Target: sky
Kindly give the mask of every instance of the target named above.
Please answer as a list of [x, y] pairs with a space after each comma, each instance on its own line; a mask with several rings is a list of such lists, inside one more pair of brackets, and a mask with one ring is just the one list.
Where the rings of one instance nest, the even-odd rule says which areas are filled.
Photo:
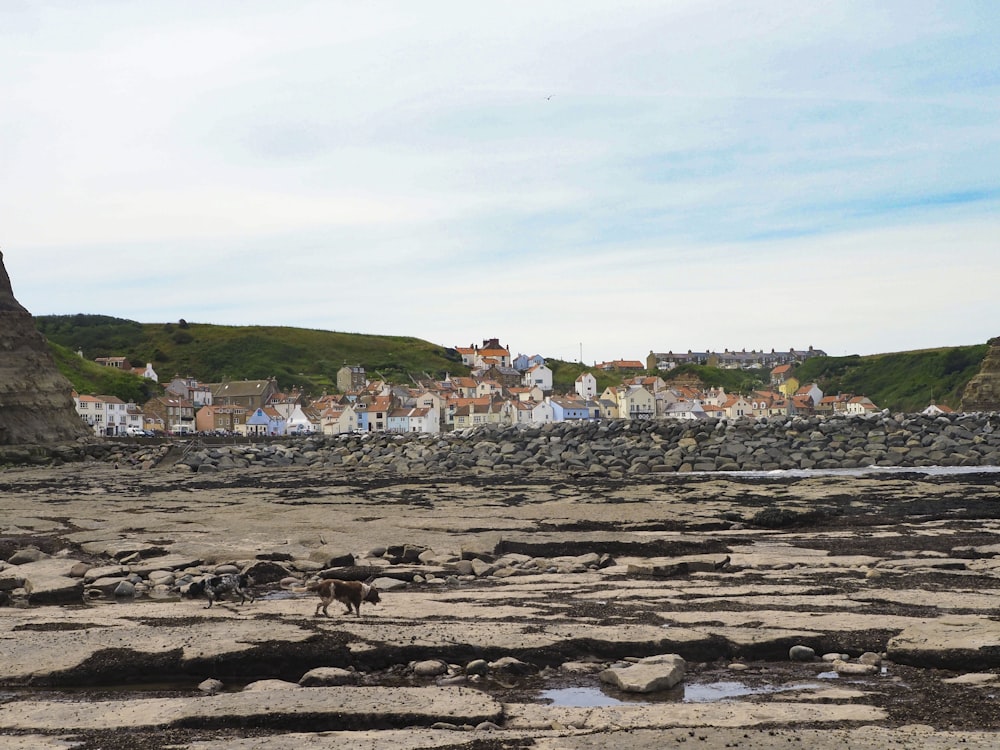
[[994, 0], [762, 0], [347, 1], [3, 0], [0, 4], [0, 245], [17, 300], [34, 315], [92, 313], [145, 321], [281, 326], [416, 337], [445, 346], [465, 346], [495, 337], [516, 353], [592, 363], [664, 351], [817, 348], [836, 356], [983, 343], [1000, 332], [1000, 8]]

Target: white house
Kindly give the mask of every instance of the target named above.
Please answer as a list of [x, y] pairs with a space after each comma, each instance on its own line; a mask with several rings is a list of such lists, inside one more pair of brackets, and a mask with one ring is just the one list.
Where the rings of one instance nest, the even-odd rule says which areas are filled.
[[158, 376], [153, 367], [151, 362], [147, 362], [145, 368], [136, 368], [138, 374], [145, 378], [153, 381], [154, 382], [158, 382]]
[[426, 408], [403, 408], [390, 411], [387, 418], [387, 431], [401, 433], [439, 433], [439, 420], [437, 414], [434, 410]]
[[633, 385], [618, 389], [617, 396], [618, 409], [620, 418], [634, 420], [642, 420], [654, 418], [656, 411], [656, 405], [655, 398], [652, 393], [641, 386]]
[[813, 409], [823, 399], [824, 395], [823, 391], [814, 383], [810, 383], [799, 386], [794, 395], [799, 396], [806, 396], [812, 401]]
[[751, 401], [741, 395], [739, 396], [732, 396], [722, 405], [725, 410], [726, 415], [731, 419], [736, 419], [753, 416], [753, 405]]
[[542, 401], [532, 406], [531, 413], [531, 422], [538, 424], [553, 422], [555, 418], [553, 406], [547, 401]]
[[478, 398], [489, 397], [493, 395], [502, 393], [503, 389], [501, 384], [493, 380], [482, 380], [477, 385], [475, 397]]
[[245, 424], [241, 426], [243, 434], [252, 436], [273, 435], [285, 435], [286, 422], [284, 417], [272, 407], [262, 407], [255, 410], [247, 419]]
[[126, 406], [126, 434], [134, 435], [145, 430], [144, 417], [142, 409], [137, 405], [129, 402]]
[[597, 396], [597, 382], [595, 377], [589, 372], [584, 372], [576, 379], [574, 387], [576, 393], [586, 400], [595, 399]]
[[532, 420], [532, 410], [535, 403], [518, 399], [513, 399], [503, 404], [504, 424], [530, 424]]
[[[286, 423], [286, 432], [289, 434], [295, 434], [299, 435], [316, 433], [322, 431], [322, 426], [319, 420], [315, 418], [315, 413], [310, 409], [311, 413], [307, 413], [300, 404], [291, 405], [285, 404], [276, 405], [275, 409], [285, 417]], [[277, 407], [290, 407], [286, 412]]]
[[866, 396], [854, 396], [848, 402], [844, 413], [850, 415], [861, 415], [873, 413], [879, 411], [878, 407]]
[[81, 395], [74, 392], [73, 397], [76, 410], [83, 420], [94, 432], [95, 436], [112, 436], [125, 435], [130, 422], [128, 405], [115, 396], [99, 395]]
[[523, 386], [519, 387], [511, 387], [507, 389], [511, 397], [522, 402], [537, 402], [543, 400], [545, 395], [541, 388], [534, 386]]
[[691, 401], [679, 401], [669, 405], [665, 417], [676, 419], [688, 420], [705, 419], [706, 415], [699, 401], [693, 400]]
[[321, 429], [325, 435], [336, 435], [356, 432], [359, 428], [356, 412], [351, 404], [331, 406], [321, 412]]
[[551, 369], [543, 363], [532, 366], [525, 372], [522, 378], [522, 385], [529, 387], [538, 387], [544, 392], [550, 392], [552, 389], [553, 375]]
[[722, 406], [728, 401], [729, 397], [723, 387], [716, 387], [714, 388], [709, 388], [705, 391], [704, 396], [701, 400], [704, 405], [715, 406]]

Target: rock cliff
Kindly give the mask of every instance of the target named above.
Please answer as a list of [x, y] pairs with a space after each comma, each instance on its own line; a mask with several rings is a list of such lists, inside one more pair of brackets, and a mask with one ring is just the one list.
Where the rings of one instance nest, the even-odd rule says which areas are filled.
[[1000, 337], [996, 337], [987, 341], [990, 347], [982, 364], [980, 372], [968, 383], [963, 393], [961, 408], [962, 412], [987, 412], [1000, 411]]
[[75, 411], [72, 395], [72, 386], [57, 368], [44, 338], [35, 327], [31, 314], [14, 299], [11, 283], [0, 251], [0, 445], [43, 445], [71, 441], [91, 434]]

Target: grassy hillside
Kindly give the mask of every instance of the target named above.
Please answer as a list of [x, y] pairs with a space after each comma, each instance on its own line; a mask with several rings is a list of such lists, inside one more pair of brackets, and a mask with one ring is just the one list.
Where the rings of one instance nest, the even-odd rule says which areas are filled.
[[59, 370], [71, 383], [78, 393], [85, 394], [114, 395], [126, 402], [133, 402], [141, 405], [151, 398], [160, 394], [162, 390], [159, 386], [140, 377], [116, 369], [103, 366], [82, 358], [72, 350], [50, 341], [49, 346]]
[[577, 362], [570, 362], [552, 359], [546, 359], [546, 364], [553, 372], [553, 390], [558, 393], [570, 393], [574, 391], [577, 378], [586, 371], [593, 374], [597, 383], [597, 393], [600, 394], [607, 387], [620, 384], [623, 379], [620, 374], [604, 372]]
[[988, 349], [987, 343], [980, 345], [864, 356], [826, 357], [809, 360], [795, 370], [795, 376], [801, 383], [816, 382], [826, 395], [841, 392], [867, 395], [877, 406], [895, 411], [908, 412], [920, 411], [931, 403], [945, 404], [953, 408], [960, 407], [962, 391], [970, 379], [977, 374]]
[[748, 394], [752, 391], [769, 387], [769, 371], [757, 369], [751, 370], [737, 370], [714, 368], [701, 365], [685, 364], [665, 373], [660, 373], [661, 377], [669, 384], [673, 380], [683, 380], [692, 375], [698, 379], [705, 387], [721, 387], [729, 394]]
[[73, 315], [69, 316], [39, 316], [35, 318], [38, 329], [52, 342], [73, 351], [82, 350], [87, 361], [102, 356], [126, 356], [136, 367], [151, 361], [162, 383], [177, 375], [194, 377], [202, 382], [275, 377], [283, 389], [296, 385], [316, 394], [334, 389], [337, 372], [345, 363], [364, 366], [370, 377], [381, 375], [396, 382], [404, 383], [425, 373], [442, 379], [446, 373], [468, 374], [457, 353], [426, 341], [410, 337], [377, 336], [285, 327], [251, 326], [222, 326], [184, 322], [148, 324], [104, 316]]

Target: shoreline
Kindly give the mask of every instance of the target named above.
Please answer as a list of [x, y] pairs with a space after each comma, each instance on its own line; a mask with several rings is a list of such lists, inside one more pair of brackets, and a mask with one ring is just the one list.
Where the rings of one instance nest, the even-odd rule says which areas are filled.
[[[125, 470], [98, 463], [0, 472], [0, 538], [22, 550], [34, 540], [49, 556], [29, 565], [90, 565], [77, 582], [80, 593], [135, 574], [145, 583], [161, 566], [173, 575], [232, 567], [262, 571], [254, 604], [223, 603], [206, 610], [198, 600], [117, 599], [109, 593], [85, 606], [29, 603], [0, 607], [0, 641], [11, 656], [0, 677], [0, 738], [79, 736], [97, 748], [168, 747], [158, 737], [192, 748], [230, 747], [242, 737], [258, 748], [333, 747], [370, 741], [382, 747], [516, 747], [528, 738], [544, 748], [577, 748], [599, 739], [628, 748], [653, 747], [653, 736], [700, 726], [710, 749], [735, 740], [722, 715], [740, 716], [751, 747], [774, 732], [827, 745], [872, 736], [925, 743], [995, 741], [1000, 735], [1000, 712], [984, 697], [1000, 687], [1000, 626], [995, 609], [1000, 590], [1000, 475], [996, 471], [878, 472], [872, 476], [774, 477], [668, 474], [622, 479], [505, 473], [420, 477], [297, 466], [204, 474], [181, 469]], [[764, 692], [680, 710], [676, 702], [630, 700], [624, 705], [577, 707], [544, 702], [543, 689], [579, 688], [622, 699], [590, 670], [672, 652], [686, 659], [691, 688], [737, 681]], [[320, 574], [345, 555], [395, 585], [360, 616], [312, 617], [316, 597], [289, 593], [289, 583]], [[348, 683], [329, 694], [362, 701], [339, 712], [363, 711], [364, 687], [375, 690], [383, 707], [380, 728], [364, 729], [322, 711], [307, 721], [292, 706], [307, 697], [297, 682], [314, 668], [346, 670]], [[816, 679], [833, 668], [819, 656], [840, 651], [851, 670], [865, 651], [878, 655], [885, 672]], [[155, 693], [160, 703], [143, 702], [141, 688], [149, 678], [179, 677], [186, 690]], [[211, 702], [196, 686], [210, 677], [239, 690], [224, 705]], [[446, 716], [481, 718], [484, 695], [501, 710], [478, 731]], [[90, 725], [112, 715], [127, 711], [131, 722], [113, 737]], [[415, 696], [402, 687], [427, 691], [430, 709], [425, 721], [406, 713]], [[817, 657], [804, 663], [788, 658], [792, 646], [810, 646]], [[532, 668], [522, 675], [499, 666], [507, 657]], [[444, 672], [420, 676], [416, 664], [443, 663]], [[250, 696], [260, 691], [272, 709], [264, 712]], [[63, 722], [61, 733], [30, 715]], [[25, 565], [7, 565], [0, 577], [15, 575]], [[819, 687], [769, 690], [809, 683]]]

